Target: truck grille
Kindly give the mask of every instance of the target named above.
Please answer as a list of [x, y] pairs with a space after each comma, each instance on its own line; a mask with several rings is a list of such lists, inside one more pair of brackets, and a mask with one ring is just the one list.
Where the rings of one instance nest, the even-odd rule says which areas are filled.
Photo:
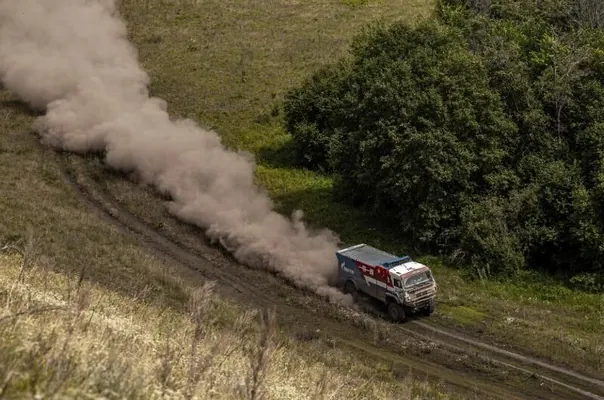
[[428, 306], [429, 302], [432, 297], [434, 293], [434, 291], [430, 290], [423, 290], [415, 293], [416, 298], [412, 301], [412, 306], [418, 308], [422, 308]]

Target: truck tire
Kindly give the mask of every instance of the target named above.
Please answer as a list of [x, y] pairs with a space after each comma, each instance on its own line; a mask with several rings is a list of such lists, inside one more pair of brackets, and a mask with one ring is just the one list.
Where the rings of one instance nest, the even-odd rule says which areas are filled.
[[423, 312], [424, 316], [430, 316], [434, 311], [434, 304], [433, 300], [430, 300], [429, 304], [425, 309], [424, 307]]
[[405, 320], [405, 313], [403, 307], [402, 307], [397, 303], [393, 301], [392, 301], [388, 303], [388, 314], [391, 320], [395, 322], [400, 322]]
[[349, 294], [351, 294], [354, 300], [356, 300], [358, 296], [358, 295], [355, 284], [351, 281], [347, 281], [344, 286], [344, 293]]

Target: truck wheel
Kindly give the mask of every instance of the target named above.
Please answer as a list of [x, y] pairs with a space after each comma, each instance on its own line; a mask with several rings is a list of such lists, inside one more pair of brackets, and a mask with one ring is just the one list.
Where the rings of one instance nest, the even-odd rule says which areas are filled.
[[354, 299], [356, 300], [358, 296], [357, 297], [357, 292], [356, 287], [353, 282], [349, 281], [348, 280], [345, 284], [344, 289], [344, 293], [349, 294], [351, 294]]
[[388, 313], [391, 319], [395, 322], [399, 322], [404, 320], [405, 318], [405, 313], [402, 307], [397, 303], [393, 301], [388, 304]]
[[434, 311], [434, 303], [432, 299], [429, 304], [425, 309], [424, 307], [423, 314], [426, 316], [430, 316]]

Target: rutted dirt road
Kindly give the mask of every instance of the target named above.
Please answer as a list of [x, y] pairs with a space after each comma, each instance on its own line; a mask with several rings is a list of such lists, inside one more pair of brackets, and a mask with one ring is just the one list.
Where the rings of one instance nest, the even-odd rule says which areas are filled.
[[194, 246], [152, 226], [150, 222], [121, 205], [100, 182], [91, 179], [90, 162], [78, 156], [66, 155], [60, 158], [64, 180], [99, 217], [117, 226], [123, 234], [144, 246], [151, 252], [171, 263], [179, 264], [197, 271], [206, 279], [216, 281], [222, 294], [244, 304], [256, 307], [276, 306], [282, 326], [296, 335], [302, 329], [309, 331], [320, 329], [322, 337], [357, 352], [365, 358], [393, 365], [393, 373], [405, 373], [411, 368], [415, 376], [427, 376], [431, 379], [444, 382], [453, 391], [478, 398], [511, 399], [573, 399], [582, 398], [604, 400], [604, 381], [489, 345], [435, 326], [425, 319], [413, 320], [406, 324], [391, 324], [376, 316], [363, 315], [331, 305], [311, 294], [294, 289], [281, 279], [264, 271], [250, 269], [239, 264], [222, 251], [200, 238]]

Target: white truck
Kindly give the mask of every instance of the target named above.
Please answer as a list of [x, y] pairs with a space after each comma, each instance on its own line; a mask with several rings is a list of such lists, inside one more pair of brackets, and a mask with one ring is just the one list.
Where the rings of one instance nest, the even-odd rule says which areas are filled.
[[339, 284], [345, 293], [355, 294], [363, 293], [384, 303], [387, 308], [389, 317], [396, 322], [405, 320], [408, 313], [414, 313], [421, 311], [428, 317], [434, 310], [434, 301], [437, 289], [436, 283], [429, 267], [425, 265], [414, 261], [409, 256], [399, 257], [365, 244], [359, 244], [335, 252], [339, 266], [338, 271]]

